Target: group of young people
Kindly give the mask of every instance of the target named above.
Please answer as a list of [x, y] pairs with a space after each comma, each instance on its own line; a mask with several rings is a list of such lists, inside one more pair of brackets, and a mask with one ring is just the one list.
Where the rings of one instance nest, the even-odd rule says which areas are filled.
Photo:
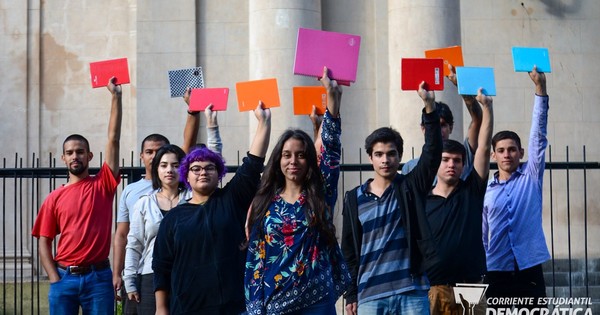
[[[106, 159], [97, 175], [90, 176], [88, 166], [93, 156], [86, 138], [73, 134], [64, 141], [62, 158], [69, 171], [69, 182], [51, 193], [44, 201], [31, 233], [39, 239], [39, 256], [50, 281], [50, 314], [78, 314], [80, 306], [85, 314], [113, 314], [115, 296], [125, 301], [124, 314], [336, 314], [335, 303], [344, 293], [347, 314], [462, 314], [462, 307], [455, 302], [452, 287], [457, 283], [489, 283], [488, 296], [546, 296], [540, 264], [549, 258], [541, 225], [541, 204], [548, 103], [544, 74], [533, 69], [529, 74], [536, 87], [528, 163], [519, 164], [524, 152], [517, 134], [505, 130], [492, 137], [493, 123], [492, 97], [482, 95], [463, 97], [473, 120], [464, 144], [448, 139], [453, 127], [453, 116], [447, 105], [435, 101], [435, 93], [420, 86], [418, 93], [423, 102], [421, 127], [426, 138], [420, 159], [406, 163], [399, 174], [404, 139], [391, 127], [378, 128], [365, 139], [365, 148], [374, 170], [374, 177], [344, 195], [341, 247], [337, 239], [333, 220], [340, 169], [341, 141], [341, 87], [328, 77], [326, 67], [320, 80], [327, 92], [327, 109], [321, 120], [313, 115], [315, 141], [301, 129], [287, 129], [279, 138], [267, 159], [272, 115], [260, 102], [253, 112], [258, 122], [256, 133], [241, 166], [227, 183], [220, 185], [226, 173], [216, 115], [209, 106], [206, 111], [208, 145], [196, 145], [200, 113], [188, 112], [182, 148], [171, 144], [165, 137], [155, 133], [143, 139], [140, 156], [146, 168], [145, 178], [126, 186], [121, 196], [114, 239], [112, 270], [108, 259], [111, 243], [112, 201], [120, 179], [118, 162], [122, 112], [121, 87], [109, 81], [108, 88], [112, 95]], [[488, 184], [490, 154], [498, 163], [498, 171]], [[52, 242], [60, 234], [55, 257], [52, 253]], [[475, 312], [483, 311], [486, 305], [478, 305]], [[189, 102], [189, 89], [183, 99]]]

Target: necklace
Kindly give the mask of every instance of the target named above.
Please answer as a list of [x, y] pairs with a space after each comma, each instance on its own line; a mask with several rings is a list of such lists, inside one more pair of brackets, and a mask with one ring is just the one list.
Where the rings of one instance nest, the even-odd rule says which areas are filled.
[[164, 194], [162, 190], [159, 193], [158, 191], [158, 195], [162, 196], [162, 198], [166, 199], [169, 203], [169, 210], [173, 208], [174, 207], [173, 203], [175, 202], [175, 206], [179, 200], [179, 194], [177, 194], [170, 198]]

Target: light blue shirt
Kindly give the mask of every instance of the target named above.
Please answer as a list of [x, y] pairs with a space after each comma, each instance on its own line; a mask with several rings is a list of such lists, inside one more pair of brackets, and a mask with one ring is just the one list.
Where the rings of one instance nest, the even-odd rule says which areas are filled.
[[519, 166], [507, 181], [499, 180], [497, 171], [488, 184], [484, 202], [482, 226], [483, 242], [486, 253], [488, 271], [513, 271], [517, 269], [522, 270], [538, 265], [550, 259], [542, 226], [542, 199], [543, 177], [545, 166], [545, 152], [548, 142], [547, 138], [548, 96], [541, 97], [536, 95], [533, 112], [531, 129], [529, 138], [528, 161]]
[[136, 202], [143, 196], [153, 191], [152, 185], [152, 181], [144, 178], [133, 183], [127, 185], [123, 191], [120, 198], [118, 210], [117, 215], [117, 223], [121, 223], [123, 222], [128, 223], [131, 221], [132, 217], [133, 208]]

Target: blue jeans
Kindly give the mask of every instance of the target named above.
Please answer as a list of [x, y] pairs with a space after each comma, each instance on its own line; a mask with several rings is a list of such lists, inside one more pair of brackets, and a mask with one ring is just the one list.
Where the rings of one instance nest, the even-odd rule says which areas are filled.
[[112, 281], [112, 272], [110, 268], [98, 271], [93, 271], [83, 275], [75, 275], [68, 273], [64, 269], [57, 268], [61, 280], [51, 284], [48, 296], [49, 300], [50, 315], [61, 315], [78, 314], [80, 305], [84, 315], [91, 314], [114, 314], [114, 295]]
[[428, 294], [428, 290], [411, 290], [413, 291], [406, 292], [360, 304], [357, 311], [359, 315], [386, 315], [390, 314], [413, 315], [423, 315], [430, 314]]

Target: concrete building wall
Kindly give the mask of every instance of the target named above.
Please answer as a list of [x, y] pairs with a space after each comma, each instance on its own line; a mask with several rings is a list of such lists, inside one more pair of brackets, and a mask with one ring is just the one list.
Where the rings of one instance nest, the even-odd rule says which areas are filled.
[[[140, 141], [151, 132], [164, 133], [173, 143], [181, 144], [186, 112], [182, 100], [169, 98], [167, 70], [198, 65], [203, 67], [206, 87], [229, 87], [231, 91], [227, 112], [218, 113], [225, 158], [231, 165], [238, 162], [238, 150], [245, 153], [254, 130], [252, 114], [237, 112], [235, 82], [270, 76], [278, 76], [283, 108], [273, 109], [275, 121], [272, 144], [287, 125], [310, 130], [310, 120], [305, 117], [293, 117], [291, 113], [291, 86], [301, 84], [319, 84], [315, 80], [291, 75], [295, 29], [300, 26], [358, 34], [362, 37], [357, 83], [344, 89], [342, 109], [344, 157], [346, 163], [367, 162], [366, 154], [359, 155], [365, 137], [376, 127], [392, 125], [404, 134], [406, 146], [403, 163], [410, 158], [412, 146], [418, 156], [423, 140], [417, 125], [421, 103], [415, 92], [401, 92], [399, 86], [399, 61], [401, 57], [420, 57], [423, 49], [443, 45], [462, 44], [466, 65], [494, 67], [498, 94], [495, 98], [495, 130], [510, 129], [520, 133], [525, 147], [530, 124], [533, 86], [526, 73], [513, 73], [510, 46], [542, 46], [549, 47], [553, 72], [547, 75], [550, 106], [549, 138], [553, 161], [565, 161], [569, 145], [569, 160], [582, 160], [582, 146], [586, 145], [587, 161], [600, 161], [600, 146], [596, 138], [600, 130], [598, 101], [600, 92], [595, 83], [600, 69], [600, 1], [494, 1], [490, 0], [420, 1], [379, 0], [351, 2], [340, 0], [302, 1], [257, 1], [235, 0], [116, 1], [62, 0], [38, 2], [0, 0], [0, 103], [0, 157], [6, 157], [10, 166], [15, 152], [24, 157], [24, 164], [30, 164], [32, 152], [43, 158], [42, 165], [48, 165], [47, 154], [60, 155], [62, 141], [69, 133], [80, 133], [89, 138], [94, 152], [102, 152], [105, 143], [110, 96], [105, 89], [92, 89], [89, 80], [89, 62], [120, 57], [128, 57], [132, 83], [124, 87], [124, 113], [121, 156], [129, 164], [132, 150], [136, 166]], [[448, 90], [437, 97], [450, 103], [458, 119], [452, 138], [463, 139], [470, 118], [447, 80]], [[552, 216], [559, 234], [567, 219], [567, 194], [550, 194], [546, 185], [545, 200], [562, 210]], [[583, 186], [571, 186], [574, 224], [583, 225], [582, 202]], [[591, 193], [588, 197], [589, 224], [598, 227], [599, 196]], [[566, 174], [557, 174], [555, 189], [567, 188]], [[358, 183], [358, 176], [346, 177], [345, 188]], [[600, 239], [597, 227], [589, 234], [592, 239]], [[200, 142], [205, 140], [204, 123], [200, 131]], [[551, 215], [547, 213], [544, 219], [548, 229]], [[562, 244], [560, 256], [568, 250]], [[593, 174], [588, 181], [598, 181]]]

